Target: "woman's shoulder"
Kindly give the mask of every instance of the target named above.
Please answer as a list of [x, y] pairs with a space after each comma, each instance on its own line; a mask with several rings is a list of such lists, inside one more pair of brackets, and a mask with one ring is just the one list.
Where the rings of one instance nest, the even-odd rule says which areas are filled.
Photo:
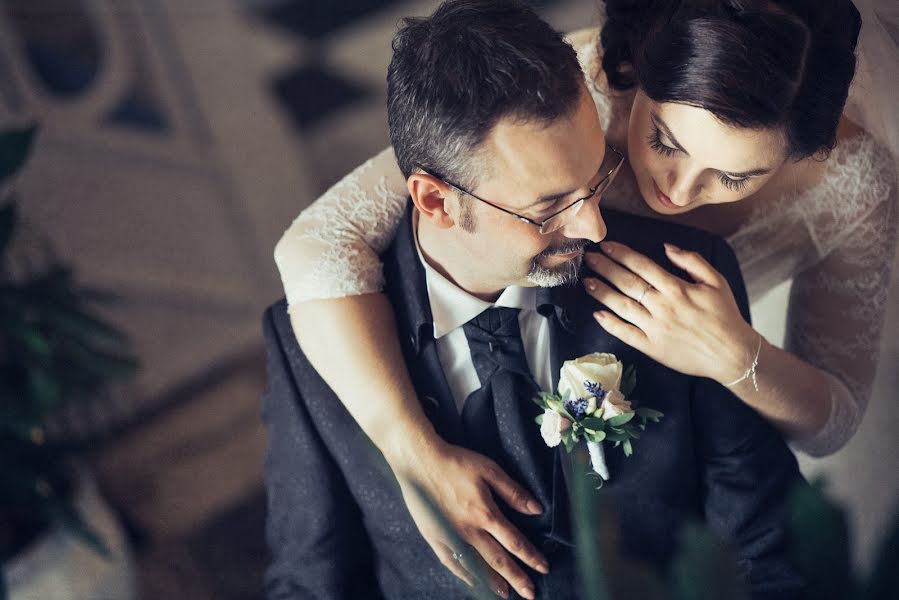
[[601, 67], [602, 51], [599, 40], [600, 30], [598, 27], [590, 27], [573, 31], [566, 34], [565, 38], [575, 51], [579, 62], [586, 78], [588, 82], [595, 82], [600, 76], [602, 71]]
[[583, 50], [599, 48], [599, 40], [600, 28], [596, 26], [578, 29], [565, 34], [565, 38], [578, 53], [580, 55]]
[[602, 66], [602, 50], [599, 39], [600, 27], [595, 26], [574, 31], [567, 34], [566, 38], [575, 50], [584, 75], [587, 87], [597, 107], [598, 114], [604, 131], [610, 133], [609, 128], [616, 125], [617, 120], [626, 124], [633, 98], [633, 91], [618, 91], [610, 88]]

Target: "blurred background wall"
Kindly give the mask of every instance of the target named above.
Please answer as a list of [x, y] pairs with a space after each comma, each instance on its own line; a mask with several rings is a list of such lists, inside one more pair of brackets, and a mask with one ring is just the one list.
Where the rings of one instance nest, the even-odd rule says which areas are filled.
[[[26, 219], [43, 232], [84, 282], [116, 293], [105, 313], [130, 334], [142, 363], [139, 376], [83, 409], [66, 413], [60, 426], [74, 436], [94, 442], [91, 458], [101, 488], [126, 525], [136, 552], [144, 598], [260, 598], [260, 576], [266, 560], [261, 526], [265, 515], [260, 473], [265, 437], [257, 415], [264, 379], [259, 322], [263, 308], [283, 294], [272, 258], [273, 245], [297, 213], [333, 182], [387, 144], [384, 81], [392, 36], [401, 17], [432, 12], [435, 0], [0, 0], [0, 117], [4, 125], [36, 120], [41, 126], [33, 158], [15, 185]], [[856, 558], [864, 564], [899, 499], [899, 460], [897, 456], [899, 335], [887, 339], [877, 391], [862, 429], [847, 449], [824, 461], [802, 460], [806, 474], [828, 474], [833, 492], [851, 508]], [[532, 2], [557, 29], [568, 31], [597, 24], [599, 10], [591, 0], [548, 0]], [[781, 339], [786, 286], [752, 308], [769, 340]], [[888, 332], [899, 332], [899, 296], [893, 291]]]

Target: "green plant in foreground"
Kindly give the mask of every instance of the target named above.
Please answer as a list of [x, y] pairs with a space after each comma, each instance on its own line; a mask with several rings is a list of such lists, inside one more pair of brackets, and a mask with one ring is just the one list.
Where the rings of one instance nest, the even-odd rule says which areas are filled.
[[[613, 510], [604, 504], [602, 492], [594, 489], [586, 457], [572, 454], [572, 512], [577, 544], [577, 555], [584, 597], [593, 600], [710, 600], [750, 598], [750, 593], [741, 576], [734, 555], [703, 523], [691, 523], [684, 527], [680, 536], [680, 546], [666, 573], [656, 573], [647, 568], [624, 559], [617, 550]], [[825, 496], [822, 481], [809, 485], [801, 482], [791, 493], [788, 504], [789, 518], [789, 546], [791, 557], [809, 587], [804, 597], [816, 600], [891, 600], [899, 597], [899, 510], [894, 518], [867, 578], [857, 574], [851, 562], [851, 547], [845, 511]]]
[[[731, 549], [714, 535], [705, 524], [697, 522], [686, 525], [680, 533], [680, 544], [666, 571], [661, 573], [648, 566], [624, 558], [618, 550], [619, 531], [614, 510], [599, 489], [585, 449], [571, 453], [569, 489], [577, 565], [580, 576], [581, 598], [591, 600], [749, 600], [751, 594]], [[850, 558], [850, 544], [845, 511], [827, 498], [821, 482], [810, 485], [803, 482], [792, 491], [788, 504], [789, 518], [789, 546], [793, 561], [808, 584], [804, 598], [816, 600], [892, 600], [899, 597], [899, 510], [866, 578], [855, 573]], [[465, 544], [421, 489], [413, 486], [454, 548], [464, 548]], [[475, 564], [473, 574], [483, 584], [469, 591], [474, 599], [496, 598], [485, 584], [485, 566]], [[393, 477], [385, 462], [381, 467], [386, 477]], [[384, 463], [373, 448], [378, 463]]]
[[[103, 542], [93, 532], [71, 502], [77, 477], [69, 459], [76, 449], [73, 445], [56, 439], [48, 433], [47, 426], [60, 409], [69, 404], [89, 400], [113, 380], [133, 375], [137, 363], [123, 334], [91, 312], [95, 293], [77, 286], [71, 268], [55, 258], [38, 269], [30, 265], [16, 264], [12, 247], [20, 219], [12, 194], [0, 201], [0, 564], [7, 561], [51, 524], [57, 524], [81, 538], [100, 553], [107, 553]], [[0, 133], [0, 185], [6, 185], [25, 163], [35, 135], [34, 127]], [[0, 578], [0, 598], [5, 598], [5, 586]]]

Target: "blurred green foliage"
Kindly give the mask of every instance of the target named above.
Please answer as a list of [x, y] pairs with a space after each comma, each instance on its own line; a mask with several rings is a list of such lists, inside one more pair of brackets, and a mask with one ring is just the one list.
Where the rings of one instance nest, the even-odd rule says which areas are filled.
[[[107, 550], [71, 502], [78, 478], [70, 459], [78, 448], [49, 434], [48, 425], [64, 406], [93, 399], [111, 381], [131, 376], [138, 366], [124, 335], [93, 312], [92, 304], [97, 294], [78, 286], [71, 268], [55, 257], [36, 268], [29, 260], [18, 260], [13, 249], [15, 236], [22, 222], [11, 191], [0, 202], [0, 565], [7, 560], [53, 523], [81, 538], [102, 554]], [[26, 162], [37, 130], [32, 126], [0, 133], [0, 189], [8, 190], [11, 180]], [[6, 595], [0, 579], [0, 599]]]

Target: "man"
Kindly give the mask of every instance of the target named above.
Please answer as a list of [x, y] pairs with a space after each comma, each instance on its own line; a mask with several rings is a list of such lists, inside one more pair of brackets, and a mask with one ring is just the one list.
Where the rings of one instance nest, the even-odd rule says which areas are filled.
[[[610, 448], [606, 453], [611, 478], [602, 490], [618, 510], [626, 554], [661, 567], [673, 555], [678, 528], [689, 518], [703, 518], [734, 546], [758, 598], [793, 598], [801, 584], [783, 557], [785, 494], [800, 478], [794, 459], [775, 430], [718, 384], [670, 371], [605, 333], [591, 317], [596, 305], [578, 286], [565, 286], [576, 279], [585, 245], [606, 238], [606, 226], [597, 203], [624, 159], [606, 142], [573, 50], [530, 10], [512, 1], [465, 0], [443, 4], [429, 19], [409, 19], [394, 41], [394, 55], [388, 74], [388, 115], [392, 142], [412, 200], [392, 246], [384, 256], [388, 294], [397, 313], [405, 359], [428, 418], [447, 441], [485, 453], [532, 492], [545, 511], [531, 517], [507, 511], [509, 519], [546, 555], [550, 573], [531, 572], [537, 598], [578, 598], [563, 449], [545, 447], [533, 418], [541, 411], [528, 399], [539, 389], [555, 390], [560, 363], [591, 352], [610, 352], [638, 369], [638, 395], [666, 415], [661, 424], [648, 428], [630, 459]], [[379, 466], [365, 435], [301, 353], [282, 300], [266, 313], [264, 329], [269, 357], [269, 387], [263, 404], [270, 440], [266, 471], [270, 508], [268, 534], [275, 558], [266, 580], [269, 598], [464, 598], [467, 590], [443, 565], [418, 532], [393, 478]], [[734, 255], [722, 241], [699, 231], [609, 212], [610, 235], [665, 265], [660, 239], [702, 254], [729, 282], [746, 317], [747, 300]], [[469, 549], [455, 548], [460, 564], [471, 566]]]

